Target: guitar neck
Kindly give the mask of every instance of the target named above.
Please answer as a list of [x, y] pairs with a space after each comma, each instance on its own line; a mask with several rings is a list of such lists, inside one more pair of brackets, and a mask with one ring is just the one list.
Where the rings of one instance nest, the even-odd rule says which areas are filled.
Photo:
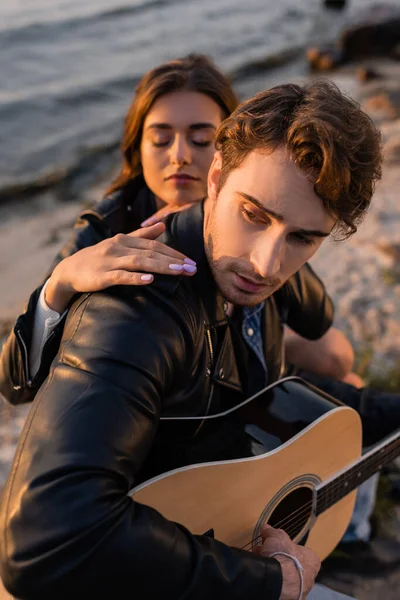
[[398, 432], [384, 440], [379, 444], [363, 455], [359, 460], [352, 464], [347, 468], [317, 487], [316, 514], [320, 514], [335, 504], [359, 486], [382, 468], [387, 463], [397, 457], [400, 453], [400, 433]]

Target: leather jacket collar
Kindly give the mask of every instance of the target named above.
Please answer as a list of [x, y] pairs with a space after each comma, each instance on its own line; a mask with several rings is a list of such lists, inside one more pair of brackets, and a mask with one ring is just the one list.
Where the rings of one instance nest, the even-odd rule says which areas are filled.
[[[204, 200], [187, 210], [171, 215], [167, 223], [167, 231], [160, 240], [174, 247], [196, 261], [198, 270], [192, 281], [205, 309], [206, 319], [205, 326], [212, 334], [212, 341], [215, 347], [212, 374], [214, 381], [237, 391], [242, 391], [231, 335], [224, 309], [224, 300], [216, 285], [205, 253], [203, 228], [204, 224]], [[264, 355], [268, 373], [268, 379], [271, 383], [278, 378], [282, 372], [283, 365], [282, 308], [273, 295], [265, 300], [262, 317], [262, 331]]]
[[[172, 245], [196, 262], [197, 266], [197, 273], [193, 278], [193, 282], [198, 295], [202, 300], [204, 306], [208, 317], [208, 326], [213, 327], [227, 324], [227, 320], [224, 312], [224, 300], [215, 283], [206, 255], [204, 245], [204, 200], [197, 203], [192, 207], [188, 209], [172, 215], [168, 223], [169, 227], [170, 237], [167, 233], [167, 241], [168, 245]], [[164, 241], [161, 237], [159, 241]]]
[[165, 237], [159, 239], [174, 247], [197, 262], [197, 274], [190, 280], [204, 309], [205, 342], [208, 347], [211, 359], [210, 364], [210, 375], [213, 382], [238, 392], [243, 393], [228, 321], [224, 311], [224, 300], [215, 283], [206, 255], [204, 245], [204, 201], [196, 203], [193, 207], [171, 216], [168, 222]]

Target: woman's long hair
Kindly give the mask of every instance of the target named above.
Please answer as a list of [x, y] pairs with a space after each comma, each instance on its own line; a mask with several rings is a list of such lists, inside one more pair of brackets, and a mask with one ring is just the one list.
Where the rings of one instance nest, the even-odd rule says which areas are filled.
[[107, 195], [122, 188], [132, 179], [142, 172], [140, 156], [140, 148], [144, 121], [150, 109], [156, 100], [164, 95], [174, 92], [183, 91], [193, 91], [207, 95], [221, 107], [225, 119], [231, 114], [239, 103], [227, 77], [220, 72], [210, 58], [204, 55], [191, 54], [183, 58], [173, 60], [156, 67], [145, 74], [140, 81], [135, 91], [135, 95], [126, 117], [121, 147], [123, 158], [121, 171], [107, 191]]

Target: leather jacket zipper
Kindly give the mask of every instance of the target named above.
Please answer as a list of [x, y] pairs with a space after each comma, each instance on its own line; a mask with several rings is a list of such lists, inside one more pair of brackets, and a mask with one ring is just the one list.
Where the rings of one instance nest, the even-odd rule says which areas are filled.
[[[19, 344], [22, 356], [23, 356], [23, 365], [25, 378], [27, 386], [29, 387], [32, 385], [32, 381], [30, 377], [29, 368], [28, 355], [27, 348], [20, 329], [16, 329], [15, 331]], [[18, 386], [21, 387], [23, 386]]]
[[[206, 335], [210, 356], [210, 363], [207, 369], [207, 376], [210, 377], [211, 385], [207, 404], [205, 416], [207, 416], [209, 412], [211, 405], [214, 388], [214, 383], [211, 378], [212, 374], [212, 369], [214, 361], [214, 355], [210, 331], [205, 323], [206, 331]], [[199, 426], [196, 430], [194, 434], [196, 436], [204, 424], [204, 420], [202, 420]]]

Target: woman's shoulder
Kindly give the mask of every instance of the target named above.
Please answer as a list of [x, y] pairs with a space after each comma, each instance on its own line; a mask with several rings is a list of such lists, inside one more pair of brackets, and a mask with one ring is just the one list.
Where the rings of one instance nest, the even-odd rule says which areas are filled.
[[80, 219], [87, 220], [95, 219], [102, 221], [112, 235], [119, 233], [127, 233], [139, 228], [142, 221], [152, 215], [156, 211], [154, 196], [147, 186], [142, 176], [139, 176], [125, 183], [125, 186], [107, 195], [103, 199], [81, 212]]

